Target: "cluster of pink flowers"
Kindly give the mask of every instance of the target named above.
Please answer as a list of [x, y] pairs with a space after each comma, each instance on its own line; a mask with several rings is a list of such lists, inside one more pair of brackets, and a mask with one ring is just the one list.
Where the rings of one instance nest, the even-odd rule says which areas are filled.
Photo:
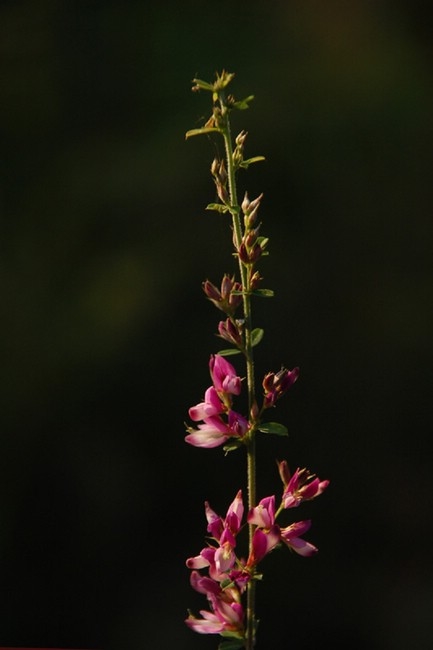
[[219, 355], [211, 355], [209, 366], [213, 385], [205, 391], [204, 401], [189, 409], [189, 417], [195, 422], [203, 421], [196, 429], [188, 428], [189, 433], [185, 438], [186, 442], [196, 447], [212, 448], [223, 444], [230, 438], [242, 439], [247, 432], [249, 427], [247, 419], [232, 409], [232, 396], [241, 394], [241, 379], [231, 364], [223, 357]]
[[[244, 611], [241, 598], [251, 577], [255, 575], [258, 563], [271, 551], [281, 543], [301, 556], [309, 557], [317, 553], [317, 548], [302, 538], [311, 526], [310, 520], [299, 521], [282, 528], [275, 521], [282, 511], [299, 506], [302, 501], [310, 500], [321, 494], [330, 482], [326, 480], [322, 481], [304, 469], [297, 469], [291, 477], [286, 460], [277, 464], [284, 487], [279, 508], [276, 510], [275, 495], [266, 497], [247, 513], [246, 522], [255, 527], [252, 542], [252, 549], [246, 560], [236, 554], [237, 538], [243, 527], [244, 506], [240, 489], [229, 507], [225, 519], [215, 513], [206, 501], [205, 512], [208, 524], [207, 528], [211, 541], [197, 556], [188, 559], [186, 563], [188, 568], [192, 569], [190, 581], [193, 588], [206, 596], [210, 610], [200, 610], [201, 619], [189, 614], [186, 623], [194, 631], [205, 634], [224, 634], [239, 638], [244, 638]], [[207, 569], [208, 575], [198, 573], [203, 569]]]
[[[238, 396], [241, 391], [242, 380], [237, 374], [233, 366], [222, 356], [217, 354], [210, 357], [209, 368], [212, 381], [212, 385], [206, 390], [203, 401], [189, 409], [189, 417], [195, 422], [200, 422], [195, 430], [192, 426], [187, 428], [188, 434], [185, 438], [186, 442], [196, 447], [213, 448], [224, 444], [231, 438], [241, 442], [248, 433], [250, 424], [247, 418], [232, 409], [233, 396]], [[264, 394], [262, 407], [259, 415], [266, 409], [274, 406], [276, 401], [294, 384], [299, 374], [299, 369], [288, 370], [283, 368], [278, 373], [268, 372], [263, 381]]]

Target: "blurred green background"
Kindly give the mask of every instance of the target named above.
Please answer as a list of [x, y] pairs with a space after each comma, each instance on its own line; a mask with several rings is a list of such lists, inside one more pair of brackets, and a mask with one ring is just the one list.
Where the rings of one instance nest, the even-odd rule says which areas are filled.
[[282, 551], [267, 557], [258, 598], [259, 648], [430, 650], [433, 579], [430, 571], [432, 418], [432, 240], [433, 86], [432, 3], [420, 0], [380, 1], [192, 2], [16, 0], [0, 4], [1, 248], [1, 337], [0, 644], [114, 649], [216, 649], [217, 638], [194, 635], [183, 624], [188, 606], [197, 611], [206, 603], [190, 587], [184, 560], [202, 549], [205, 527], [203, 500], [222, 513], [244, 482], [243, 455], [189, 448], [183, 441], [188, 407], [199, 401], [208, 385], [208, 355], [220, 348], [214, 334], [219, 315], [202, 296], [201, 283], [207, 276], [215, 282], [234, 269], [227, 219], [203, 209], [216, 196], [208, 168], [219, 144], [202, 138], [184, 142], [184, 131], [202, 125], [209, 114], [209, 97], [190, 93], [190, 80], [195, 76], [210, 80], [223, 67], [237, 74], [232, 90], [238, 98], [255, 93], [252, 109], [234, 116], [234, 131], [248, 130], [247, 155], [265, 155], [267, 160], [238, 178], [252, 198], [263, 190], [263, 233], [269, 235], [271, 255], [263, 261], [262, 273], [277, 297], [256, 304], [256, 325], [265, 327], [265, 339], [257, 351], [257, 373], [300, 365], [301, 378], [277, 411], [291, 432], [288, 440], [259, 439], [259, 495], [281, 490], [273, 460], [286, 457], [291, 467], [306, 466], [333, 482], [325, 495], [295, 515], [314, 519], [308, 539], [319, 546], [320, 554], [309, 561]]

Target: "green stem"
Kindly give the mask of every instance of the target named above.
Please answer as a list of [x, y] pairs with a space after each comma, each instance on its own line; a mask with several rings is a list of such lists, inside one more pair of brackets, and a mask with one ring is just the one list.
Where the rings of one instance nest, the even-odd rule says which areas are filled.
[[[245, 351], [248, 393], [248, 411], [251, 417], [252, 409], [255, 403], [255, 382], [252, 340], [252, 324], [250, 275], [246, 267], [238, 257], [243, 294], [243, 302], [245, 341]], [[224, 139], [227, 164], [228, 181], [230, 200], [230, 210], [232, 217], [235, 248], [240, 249], [243, 235], [237, 195], [235, 166], [233, 158], [233, 150], [228, 112], [221, 98], [222, 111], [225, 115], [225, 123], [222, 131]], [[247, 443], [247, 470], [248, 510], [256, 506], [256, 467], [255, 436], [254, 429]], [[253, 650], [255, 643], [255, 586], [256, 582], [253, 574], [247, 586], [247, 621], [245, 650]], [[252, 553], [252, 543], [254, 527], [249, 524], [249, 552]]]

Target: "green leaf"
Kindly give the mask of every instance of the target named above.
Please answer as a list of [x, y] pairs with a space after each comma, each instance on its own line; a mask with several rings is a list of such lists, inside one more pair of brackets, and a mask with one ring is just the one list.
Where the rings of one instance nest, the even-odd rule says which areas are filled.
[[240, 352], [242, 351], [236, 348], [228, 348], [230, 349], [225, 349], [218, 352], [219, 355], [224, 356], [230, 356], [238, 354], [242, 353]]
[[239, 110], [245, 110], [249, 108], [249, 103], [254, 99], [254, 95], [251, 95], [241, 100], [236, 101], [233, 103], [233, 107]]
[[252, 295], [260, 297], [273, 297], [274, 295], [274, 291], [269, 289], [257, 289], [252, 292]]
[[244, 642], [242, 639], [238, 639], [232, 638], [234, 639], [227, 639], [221, 642], [218, 647], [218, 650], [238, 650], [245, 647]]
[[207, 133], [216, 132], [220, 132], [220, 129], [219, 129], [215, 127], [203, 127], [201, 128], [189, 130], [185, 135], [186, 140], [190, 137], [198, 135], [202, 135]]
[[259, 344], [262, 339], [264, 335], [264, 330], [261, 328], [254, 328], [251, 333], [252, 345], [253, 347]]
[[254, 164], [254, 163], [266, 160], [264, 156], [256, 156], [249, 159], [245, 160], [244, 160], [240, 163], [240, 167], [246, 169], [250, 166], [248, 165]]
[[230, 442], [223, 446], [223, 449], [226, 454], [232, 451], [234, 451], [238, 449], [242, 446], [241, 442], [234, 439], [232, 442]]
[[222, 214], [229, 212], [229, 207], [226, 205], [219, 203], [211, 203], [206, 206], [206, 210], [211, 210], [216, 211]]
[[283, 425], [279, 423], [273, 422], [264, 423], [259, 425], [258, 430], [266, 434], [272, 434], [280, 436], [287, 436], [288, 432], [287, 428]]

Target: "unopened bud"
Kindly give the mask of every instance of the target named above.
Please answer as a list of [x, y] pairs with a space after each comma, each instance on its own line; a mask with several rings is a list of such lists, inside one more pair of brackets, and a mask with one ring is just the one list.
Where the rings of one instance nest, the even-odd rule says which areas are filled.
[[247, 136], [247, 132], [245, 131], [241, 131], [237, 136], [235, 140], [236, 145], [239, 147], [243, 147], [244, 144]]
[[258, 405], [256, 400], [255, 399], [250, 410], [250, 417], [253, 422], [257, 420], [258, 417], [260, 412], [259, 411]]
[[241, 204], [241, 208], [244, 214], [246, 215], [248, 214], [248, 210], [250, 205], [250, 201], [249, 201], [247, 192], [245, 192], [244, 198]]
[[239, 348], [242, 344], [242, 338], [239, 326], [234, 322], [230, 318], [225, 321], [221, 321], [218, 325], [218, 332], [220, 337], [229, 342], [234, 344]]
[[213, 176], [217, 176], [218, 171], [219, 167], [219, 160], [216, 158], [214, 158], [211, 165], [211, 173]]
[[228, 176], [227, 173], [225, 166], [224, 160], [223, 158], [220, 162], [218, 173], [219, 178], [221, 183], [224, 185], [226, 184]]
[[282, 481], [284, 486], [287, 486], [290, 480], [291, 476], [286, 459], [282, 461], [277, 463], [280, 477]]
[[225, 186], [217, 182], [216, 185], [217, 192], [218, 196], [222, 202], [222, 203], [227, 204], [230, 202], [229, 195]]
[[275, 402], [293, 385], [299, 376], [299, 368], [295, 367], [292, 371], [283, 368], [277, 373], [267, 373], [264, 378], [262, 384], [264, 391], [264, 398], [263, 407], [268, 408], [274, 406]]
[[252, 290], [256, 289], [259, 285], [262, 279], [262, 278], [257, 270], [252, 276], [250, 280], [250, 286], [251, 290]]

